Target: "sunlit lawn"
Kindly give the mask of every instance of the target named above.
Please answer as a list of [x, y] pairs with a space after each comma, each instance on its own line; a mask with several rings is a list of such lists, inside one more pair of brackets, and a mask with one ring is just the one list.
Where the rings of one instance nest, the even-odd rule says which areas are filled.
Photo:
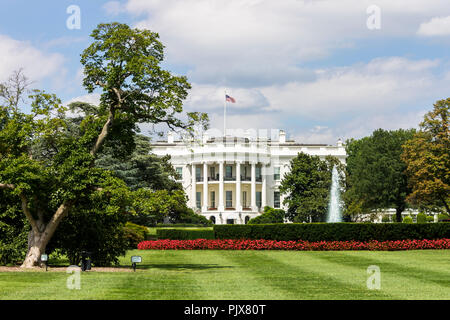
[[[143, 259], [136, 272], [122, 270], [118, 272], [100, 272], [93, 270], [81, 274], [81, 290], [67, 290], [66, 283], [70, 274], [66, 274], [64, 268], [50, 271], [0, 272], [0, 299], [142, 299], [163, 300], [244, 299], [296, 299], [450, 299], [450, 250], [403, 251], [387, 252], [362, 251], [316, 252], [274, 251], [140, 251], [129, 251], [120, 261], [122, 267], [130, 268], [130, 255], [141, 255]], [[381, 271], [381, 290], [371, 290], [367, 288], [367, 268], [371, 265], [377, 265]]]

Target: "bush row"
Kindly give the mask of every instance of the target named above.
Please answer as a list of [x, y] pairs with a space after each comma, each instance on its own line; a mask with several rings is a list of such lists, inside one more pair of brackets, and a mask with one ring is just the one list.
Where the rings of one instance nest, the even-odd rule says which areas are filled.
[[156, 230], [156, 234], [158, 239], [184, 240], [201, 239], [214, 239], [214, 231], [208, 228], [198, 229], [165, 229], [161, 228]]
[[424, 224], [384, 223], [377, 224], [375, 223], [315, 223], [271, 224], [249, 225], [214, 225], [215, 239], [259, 239], [285, 241], [292, 241], [301, 240], [314, 242], [321, 241], [367, 241], [372, 240], [383, 241], [387, 241], [411, 239], [437, 239], [450, 238], [450, 223], [445, 222], [441, 223]]
[[317, 242], [299, 241], [250, 240], [216, 240], [198, 239], [196, 240], [167, 240], [145, 241], [138, 244], [138, 250], [286, 250], [309, 251], [353, 250], [409, 250], [432, 249], [450, 249], [450, 239], [425, 240], [410, 240], [382, 241], [373, 240], [364, 242], [354, 241], [321, 241]]

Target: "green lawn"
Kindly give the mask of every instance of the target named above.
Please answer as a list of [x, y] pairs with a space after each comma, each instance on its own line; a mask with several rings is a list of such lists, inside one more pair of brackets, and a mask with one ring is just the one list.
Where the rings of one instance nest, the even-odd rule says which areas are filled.
[[[134, 250], [129, 252], [121, 261], [122, 266], [130, 266], [130, 255], [142, 255], [143, 261], [136, 272], [98, 272], [92, 271], [81, 274], [81, 290], [70, 290], [65, 287], [68, 276], [63, 270], [57, 271], [0, 272], [0, 299], [146, 299], [159, 300], [179, 299], [188, 300], [217, 299], [296, 299], [450, 299], [450, 250], [436, 250], [381, 252], [368, 251], [310, 252], [275, 251], [143, 251]], [[371, 265], [378, 265], [381, 271], [381, 290], [370, 290], [366, 288], [367, 268]]]

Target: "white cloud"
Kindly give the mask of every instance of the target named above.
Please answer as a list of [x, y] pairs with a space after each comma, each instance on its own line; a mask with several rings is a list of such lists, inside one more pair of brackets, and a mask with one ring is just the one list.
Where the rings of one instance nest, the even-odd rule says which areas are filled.
[[116, 16], [125, 11], [124, 6], [118, 1], [110, 1], [106, 3], [102, 7], [106, 14], [112, 16]]
[[377, 58], [366, 64], [358, 64], [346, 67], [325, 69], [318, 72], [318, 80], [307, 83], [299, 83], [295, 82], [284, 85], [273, 86], [260, 89], [269, 101], [272, 109], [295, 116], [304, 117], [315, 120], [329, 120], [342, 115], [353, 116], [363, 114], [370, 115], [395, 110], [408, 103], [413, 104], [426, 98], [444, 94], [450, 83], [443, 83], [441, 77], [434, 75], [432, 71], [440, 65], [438, 60], [411, 60], [399, 57], [391, 57], [389, 58]]
[[419, 23], [448, 9], [448, 0], [431, 0], [425, 2], [421, 0], [377, 0], [375, 4], [381, 8], [382, 29], [375, 32], [367, 28], [366, 21], [369, 16], [365, 10], [375, 2], [371, 0], [321, 0], [316, 1], [289, 0], [283, 1], [261, 0], [187, 0], [183, 1], [171, 0], [129, 0], [125, 6], [127, 11], [138, 16], [137, 27], [150, 29], [159, 33], [162, 41], [166, 45], [167, 59], [170, 63], [190, 66], [189, 76], [196, 82], [241, 87], [262, 86], [276, 83], [280, 84], [296, 81], [310, 81], [315, 75], [301, 65], [308, 62], [330, 56], [336, 50], [354, 46], [359, 39], [381, 37], [415, 36]]
[[24, 73], [31, 81], [40, 81], [50, 76], [63, 77], [66, 71], [63, 67], [64, 62], [64, 58], [61, 54], [55, 53], [47, 53], [40, 50], [31, 45], [29, 42], [19, 41], [11, 38], [5, 35], [0, 35], [0, 50], [2, 57], [0, 60], [0, 81], [4, 81], [16, 69], [23, 68]]
[[417, 32], [417, 34], [425, 36], [439, 36], [450, 35], [450, 16], [446, 16], [448, 17], [435, 17], [433, 18], [429, 21], [421, 24]]

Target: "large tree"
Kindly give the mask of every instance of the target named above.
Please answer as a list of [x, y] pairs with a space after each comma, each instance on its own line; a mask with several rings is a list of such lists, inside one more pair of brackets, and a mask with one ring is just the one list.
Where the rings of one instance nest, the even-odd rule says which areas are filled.
[[[109, 194], [104, 192], [118, 183], [106, 171], [96, 167], [95, 161], [104, 146], [115, 146], [117, 158], [131, 153], [135, 149], [134, 138], [139, 123], [165, 124], [173, 129], [179, 128], [192, 132], [194, 125], [199, 122], [206, 127], [207, 118], [205, 114], [191, 112], [182, 117], [182, 103], [190, 86], [185, 77], [173, 75], [159, 66], [164, 58], [163, 47], [156, 33], [146, 30], [132, 29], [123, 23], [99, 24], [92, 34], [93, 42], [82, 54], [81, 62], [84, 67], [84, 85], [88, 92], [101, 90], [101, 101], [95, 114], [86, 115], [76, 129], [80, 134], [74, 135], [65, 115], [65, 109], [58, 98], [54, 95], [36, 91], [31, 97], [31, 113], [24, 113], [5, 104], [0, 108], [0, 188], [17, 198], [32, 230], [27, 255], [21, 267], [31, 267], [40, 264], [40, 257], [64, 217], [91, 193]], [[34, 153], [36, 143], [45, 146], [40, 153]]]
[[347, 189], [344, 195], [348, 214], [354, 214], [365, 213], [375, 209], [396, 208], [396, 220], [401, 223], [401, 214], [406, 208], [406, 198], [410, 191], [405, 173], [406, 165], [401, 159], [402, 145], [413, 136], [415, 130], [405, 130], [401, 129], [393, 131], [388, 131], [381, 129], [373, 131], [372, 135], [358, 140], [352, 139], [346, 142], [347, 160]]
[[288, 207], [286, 217], [292, 221], [297, 222], [324, 221], [328, 209], [330, 190], [332, 179], [332, 168], [336, 165], [343, 178], [344, 167], [336, 157], [328, 156], [322, 161], [319, 156], [312, 156], [304, 153], [300, 153], [290, 161], [290, 171], [283, 177], [280, 187], [280, 193], [285, 195], [284, 202]]
[[419, 205], [440, 205], [450, 214], [450, 137], [449, 114], [450, 98], [444, 100], [440, 100], [435, 103], [433, 110], [425, 114], [423, 122], [420, 125], [420, 130], [416, 133], [412, 139], [405, 143], [402, 158], [407, 165], [406, 169], [409, 179], [409, 184], [412, 190], [411, 194], [408, 196], [408, 200]]

